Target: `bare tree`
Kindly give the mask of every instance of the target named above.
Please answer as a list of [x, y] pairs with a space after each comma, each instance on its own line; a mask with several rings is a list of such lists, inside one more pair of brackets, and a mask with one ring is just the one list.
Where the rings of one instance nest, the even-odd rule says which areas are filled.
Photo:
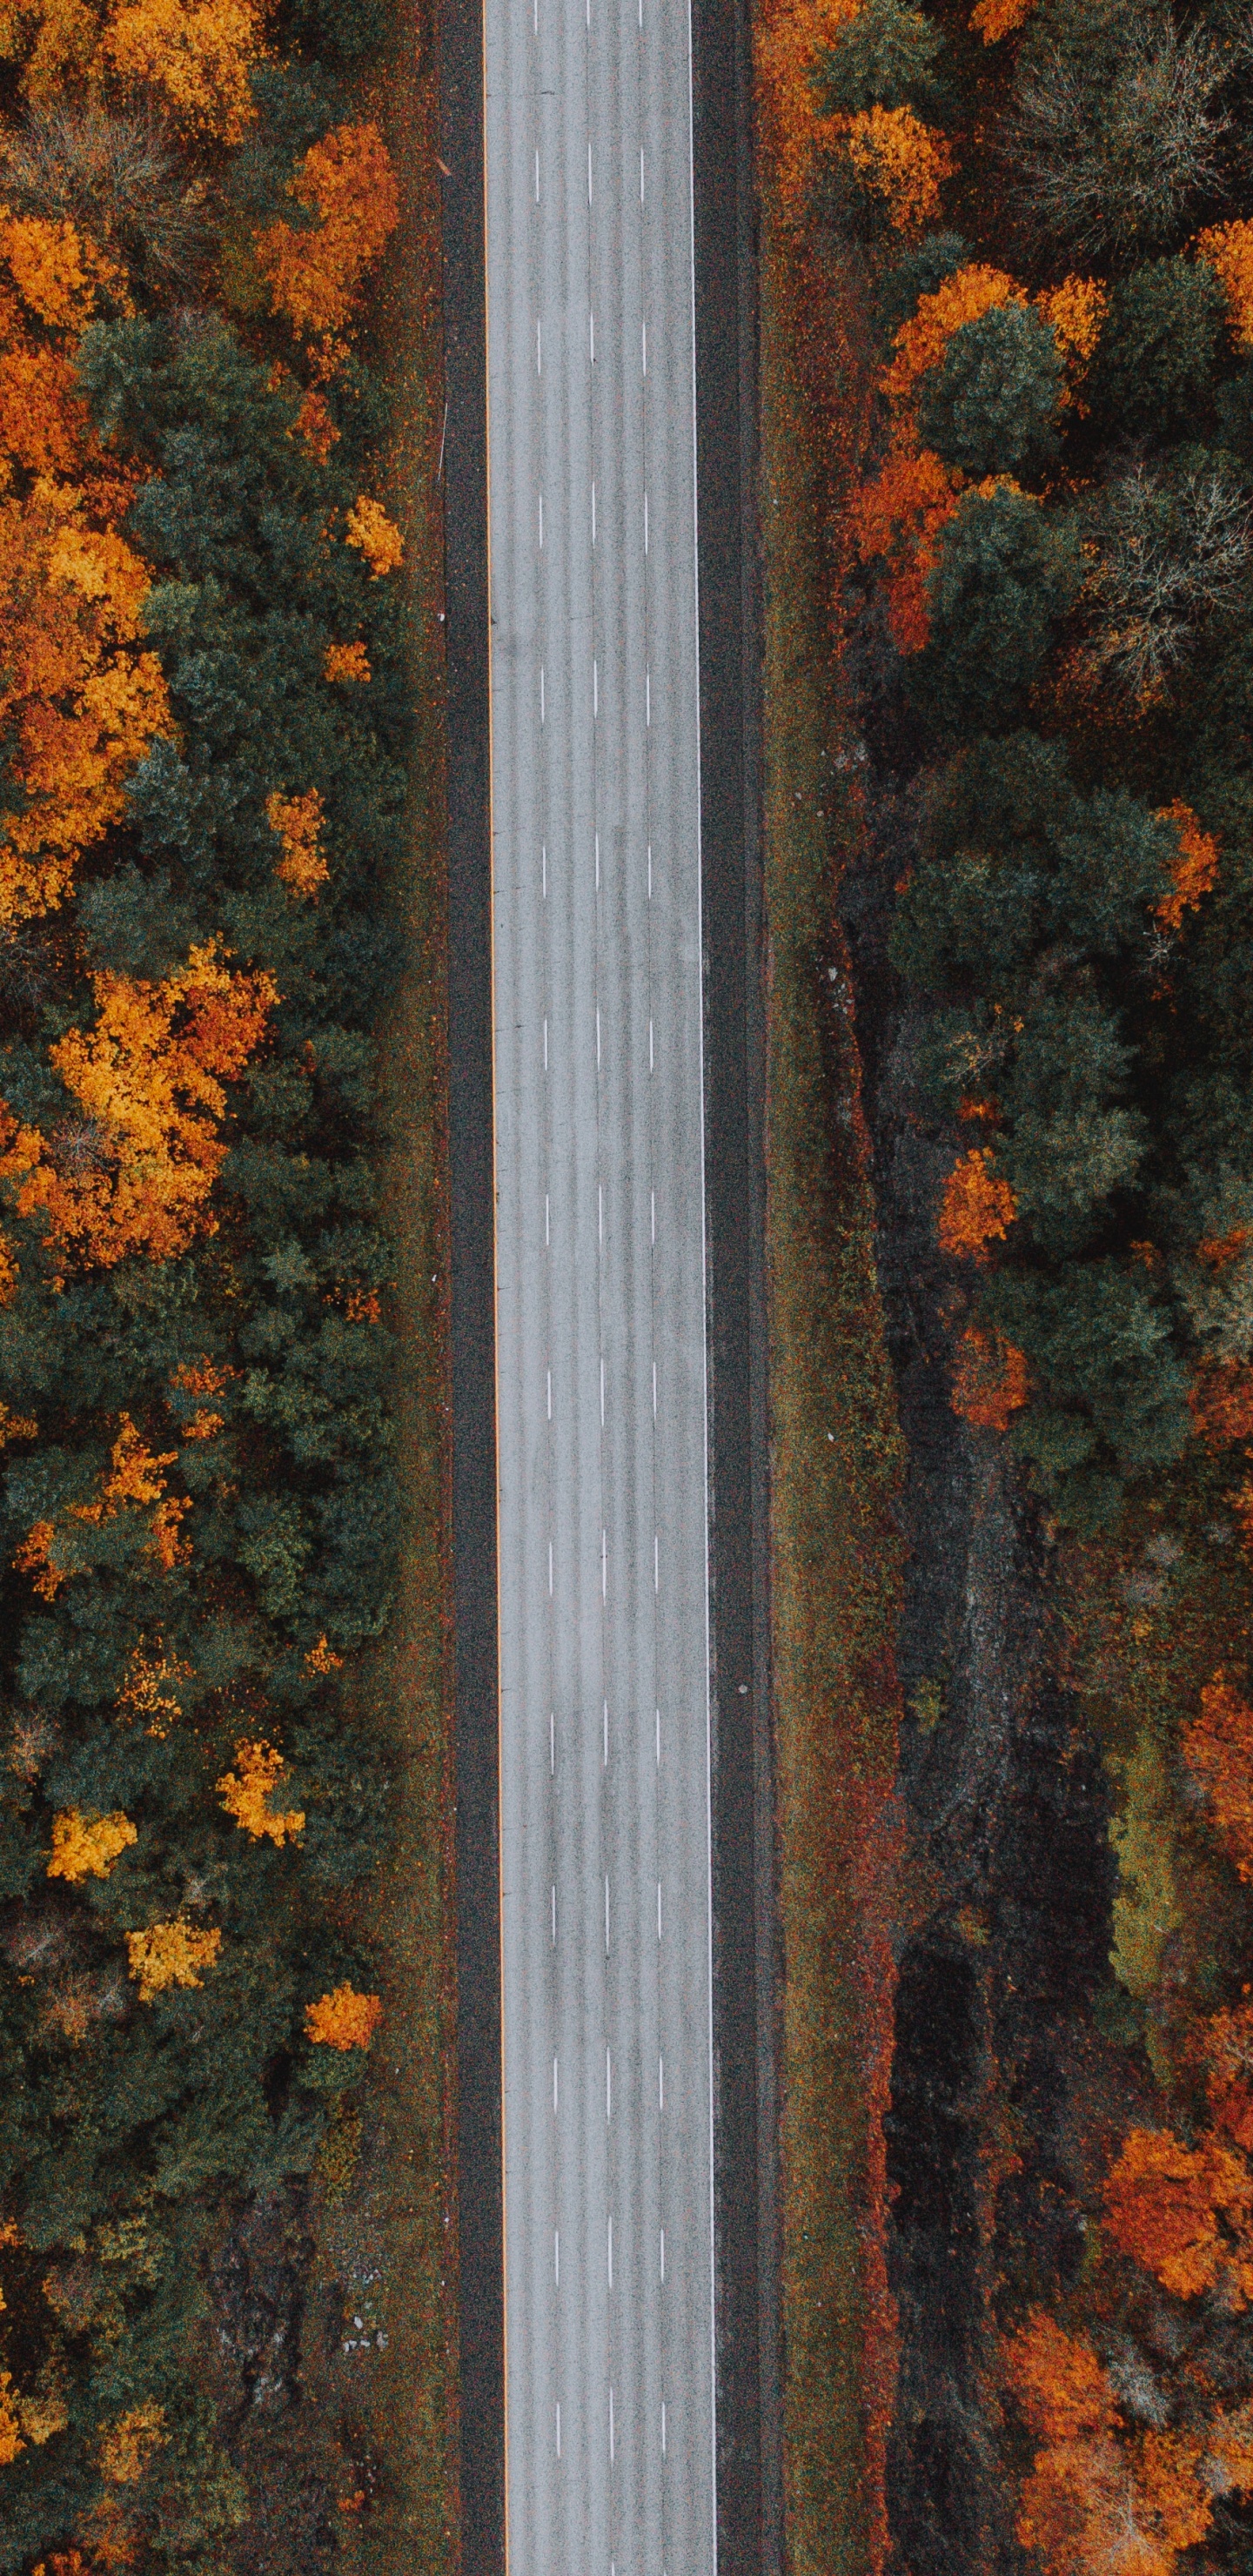
[[1170, 671], [1184, 658], [1204, 618], [1232, 604], [1245, 585], [1253, 546], [1253, 513], [1231, 481], [1217, 469], [1198, 470], [1169, 485], [1141, 463], [1103, 488], [1089, 523], [1084, 600], [1095, 616], [1087, 648], [1088, 662], [1134, 703], [1158, 695]]
[[0, 141], [0, 168], [5, 196], [16, 211], [69, 220], [121, 262], [134, 280], [161, 292], [193, 281], [206, 248], [208, 232], [205, 182], [191, 175], [156, 125], [144, 117], [111, 114], [97, 99], [84, 104], [59, 106], [31, 117], [24, 127], [9, 129]]
[[1231, 122], [1216, 96], [1233, 67], [1233, 56], [1198, 29], [1180, 36], [1167, 9], [1120, 0], [1110, 11], [1084, 13], [1063, 33], [1025, 47], [1005, 143], [1027, 211], [1038, 227], [1080, 254], [1124, 251], [1135, 244], [1160, 242], [1171, 234], [1192, 198], [1215, 187], [1221, 173], [1216, 145]]

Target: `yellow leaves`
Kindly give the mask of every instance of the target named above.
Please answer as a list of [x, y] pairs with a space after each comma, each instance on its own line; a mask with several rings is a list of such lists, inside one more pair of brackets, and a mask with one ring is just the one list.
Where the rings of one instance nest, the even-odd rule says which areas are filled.
[[126, 1723], [142, 1721], [147, 1735], [164, 1741], [172, 1725], [183, 1713], [176, 1686], [191, 1677], [191, 1666], [167, 1655], [160, 1639], [155, 1640], [153, 1655], [148, 1655], [146, 1638], [141, 1637], [129, 1656], [125, 1678], [116, 1705], [119, 1714]]
[[306, 2034], [312, 2042], [344, 2051], [354, 2048], [368, 2049], [382, 2014], [382, 2005], [379, 1996], [358, 1993], [346, 1982], [307, 2006], [305, 2016]]
[[883, 202], [892, 229], [914, 232], [938, 221], [941, 209], [940, 190], [955, 166], [951, 149], [944, 135], [923, 124], [909, 107], [890, 109], [877, 104], [847, 119], [835, 121], [843, 132], [851, 160], [864, 185]]
[[302, 336], [337, 333], [348, 323], [365, 273], [377, 260], [399, 217], [398, 189], [386, 145], [376, 123], [340, 125], [308, 150], [291, 184], [291, 194], [302, 207], [318, 213], [318, 225], [300, 230], [280, 221], [265, 228], [256, 239], [257, 264], [270, 281], [273, 305]]
[[143, 2474], [154, 2451], [165, 2442], [165, 2409], [152, 2399], [120, 2416], [102, 2435], [99, 2454], [100, 2473], [108, 2482], [120, 2485], [136, 2482]]
[[1239, 219], [1201, 231], [1196, 242], [1197, 255], [1214, 269], [1226, 295], [1232, 327], [1241, 348], [1253, 348], [1253, 220]]
[[368, 496], [362, 494], [347, 514], [346, 542], [364, 555], [375, 577], [379, 577], [397, 568], [403, 559], [404, 545], [401, 535], [380, 504]]
[[52, 1063], [86, 1115], [82, 1149], [71, 1157], [33, 1130], [11, 1128], [8, 1151], [0, 1155], [0, 1176], [17, 1181], [16, 1204], [21, 1215], [44, 1211], [49, 1239], [61, 1253], [107, 1267], [136, 1252], [158, 1261], [183, 1251], [197, 1234], [215, 1230], [207, 1202], [227, 1148], [215, 1125], [227, 1108], [223, 1080], [237, 1077], [262, 1035], [278, 992], [269, 974], [236, 972], [225, 966], [217, 939], [192, 949], [186, 965], [157, 985], [105, 972], [92, 978], [98, 1017], [90, 1033], [73, 1028], [50, 1051]]
[[266, 799], [266, 817], [281, 846], [281, 855], [274, 872], [293, 894], [309, 900], [328, 879], [329, 869], [320, 845], [324, 803], [318, 790], [290, 797], [274, 792]]
[[282, 1755], [262, 1739], [244, 1739], [235, 1745], [235, 1770], [223, 1775], [216, 1784], [228, 1812], [253, 1841], [268, 1837], [279, 1847], [304, 1829], [305, 1811], [272, 1812], [268, 1802], [286, 1768]]
[[1035, 300], [1038, 308], [1053, 330], [1064, 362], [1071, 371], [1081, 371], [1089, 364], [1096, 350], [1108, 302], [1107, 293], [1097, 280], [1070, 275], [1055, 288], [1043, 292]]
[[99, 60], [125, 90], [159, 90], [175, 123], [188, 133], [206, 135], [226, 144], [237, 143], [254, 115], [248, 71], [263, 55], [264, 8], [255, 0], [125, 0], [112, 11], [100, 44]]
[[182, 1917], [156, 1924], [147, 1929], [126, 1933], [129, 1974], [139, 1984], [139, 2001], [146, 2005], [169, 1987], [196, 1988], [204, 1984], [199, 1970], [215, 1965], [221, 1949], [222, 1935], [220, 1929], [198, 1930]]
[[1156, 918], [1170, 931], [1180, 930], [1185, 910], [1196, 907], [1217, 881], [1219, 851], [1216, 839], [1204, 831], [1191, 807], [1177, 798], [1158, 812], [1158, 819], [1174, 823], [1178, 834], [1178, 857], [1172, 872], [1172, 892], [1155, 908]]
[[12, 2465], [24, 2447], [11, 2375], [7, 2370], [0, 2370], [0, 2466]]
[[970, 1258], [981, 1264], [986, 1261], [989, 1242], [1004, 1237], [1016, 1213], [1016, 1201], [1011, 1186], [991, 1170], [987, 1153], [983, 1148], [974, 1148], [955, 1165], [944, 1187], [937, 1229], [940, 1248], [950, 1255]]
[[324, 677], [330, 683], [351, 682], [367, 683], [372, 677], [365, 644], [356, 641], [344, 644], [331, 643], [327, 648], [324, 663]]
[[14, 1439], [34, 1439], [38, 1432], [38, 1425], [35, 1419], [14, 1414], [7, 1405], [0, 1403], [0, 1450]]
[[0, 502], [0, 724], [13, 734], [15, 770], [26, 799], [23, 811], [5, 816], [0, 834], [0, 927], [47, 912], [68, 893], [78, 856], [125, 814], [125, 779], [149, 741], [172, 725], [168, 696], [156, 656], [139, 648], [139, 612], [149, 586], [146, 568], [120, 537], [88, 526], [79, 493], [42, 477], [24, 502], [10, 496]]
[[0, 250], [24, 304], [48, 327], [80, 334], [94, 314], [100, 289], [124, 312], [134, 311], [122, 271], [68, 220], [52, 220], [37, 216], [17, 217], [0, 209]]
[[309, 1673], [320, 1676], [327, 1676], [334, 1671], [342, 1668], [343, 1658], [329, 1647], [327, 1639], [324, 1634], [304, 1657], [305, 1668]]
[[75, 1884], [82, 1884], [89, 1876], [107, 1880], [123, 1851], [137, 1843], [137, 1829], [121, 1809], [105, 1815], [92, 1815], [73, 1809], [56, 1813], [53, 1823], [53, 1852], [46, 1871], [49, 1878], [61, 1877]]
[[18, 2401], [18, 2414], [22, 2432], [26, 2439], [37, 2447], [42, 2447], [67, 2427], [69, 2420], [68, 2408], [63, 2397], [55, 2391], [20, 2397]]

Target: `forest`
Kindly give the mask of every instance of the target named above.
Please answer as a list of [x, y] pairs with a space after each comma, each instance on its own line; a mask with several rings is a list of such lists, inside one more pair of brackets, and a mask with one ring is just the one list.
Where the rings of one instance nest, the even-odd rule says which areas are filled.
[[397, 220], [397, 177], [360, 85], [388, 30], [379, 0], [18, 0], [0, 10], [0, 1424], [0, 2570], [54, 2576], [117, 2568], [217, 2572], [249, 2505], [245, 2478], [220, 2436], [197, 2351], [210, 2260], [230, 2213], [281, 2178], [305, 2175], [362, 2078], [381, 2007], [346, 1901], [388, 1835], [389, 1779], [363, 1656], [389, 1620], [396, 1538], [387, 1298], [396, 1256], [381, 1226], [375, 1040], [403, 964], [392, 864], [408, 747], [402, 538], [377, 484], [383, 387], [359, 346], [362, 305]]
[[[966, 1568], [1001, 1530], [998, 1739], [961, 1737], [975, 1587], [949, 1582], [949, 1647], [907, 1639], [902, 1765], [907, 1856], [948, 1854], [949, 1890], [916, 1876], [913, 1920], [930, 1908], [927, 1954], [903, 1921], [883, 2227], [892, 2299], [879, 2419], [887, 2476], [878, 2560], [920, 2576], [993, 2567], [1068, 2576], [1237, 2575], [1253, 2562], [1253, 19], [1237, 0], [988, 0], [916, 11], [897, 0], [766, 0], [756, 30], [764, 178], [817, 460], [829, 630], [846, 724], [832, 788], [852, 818], [835, 901], [852, 956], [885, 1290], [917, 1243], [899, 1366], [906, 1436], [973, 1505]], [[1033, 1639], [1034, 1711], [1020, 1717], [1008, 1633], [1020, 1611]]]

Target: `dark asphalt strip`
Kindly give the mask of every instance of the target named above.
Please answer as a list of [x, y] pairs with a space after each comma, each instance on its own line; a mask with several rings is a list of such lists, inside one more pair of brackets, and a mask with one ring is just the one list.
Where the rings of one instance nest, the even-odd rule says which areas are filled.
[[[756, 531], [756, 270], [748, 26], [741, 0], [693, 0], [701, 712], [705, 973], [706, 1167], [713, 1490], [715, 2143], [718, 2242], [718, 2521], [722, 2576], [775, 2576], [782, 2566], [777, 2150], [777, 1907], [768, 1646], [762, 863], [759, 839], [760, 615]], [[462, 2576], [497, 2576], [504, 2566], [503, 2198], [501, 2177], [493, 1179], [484, 239], [481, 0], [445, 0], [441, 36], [444, 184], [445, 458], [454, 1605], [455, 1632]]]
[[750, 33], [743, 0], [693, 0], [694, 177], [707, 1223], [714, 1698], [713, 1858], [719, 2576], [777, 2576], [783, 2565], [777, 2119], [778, 1924], [769, 1656], [764, 1120], [763, 871], [760, 798], [761, 622], [757, 510], [756, 253]]
[[455, 1633], [461, 2576], [497, 2576], [505, 2564], [486, 315], [481, 0], [446, 0], [441, 23], [445, 394], [444, 472], [447, 691], [449, 1163], [450, 1164], [453, 1607]]

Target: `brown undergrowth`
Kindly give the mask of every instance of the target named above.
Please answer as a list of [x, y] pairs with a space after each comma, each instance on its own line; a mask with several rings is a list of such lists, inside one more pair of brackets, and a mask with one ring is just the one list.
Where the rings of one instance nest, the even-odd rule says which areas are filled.
[[768, 1216], [772, 1423], [774, 1640], [785, 1966], [783, 2116], [786, 2506], [790, 2565], [798, 2576], [880, 2569], [885, 2559], [884, 2451], [893, 2376], [893, 2316], [884, 2261], [884, 2121], [891, 2060], [893, 1979], [889, 1936], [899, 1844], [895, 1783], [899, 1696], [894, 1657], [902, 1555], [891, 1517], [901, 1453], [875, 1273], [874, 1223], [851, 988], [833, 892], [860, 832], [854, 770], [841, 744], [842, 696], [826, 535], [831, 491], [854, 461], [865, 368], [830, 287], [809, 274], [795, 237], [780, 219], [767, 170], [762, 278], [763, 516], [766, 575], [766, 822], [769, 959]]

